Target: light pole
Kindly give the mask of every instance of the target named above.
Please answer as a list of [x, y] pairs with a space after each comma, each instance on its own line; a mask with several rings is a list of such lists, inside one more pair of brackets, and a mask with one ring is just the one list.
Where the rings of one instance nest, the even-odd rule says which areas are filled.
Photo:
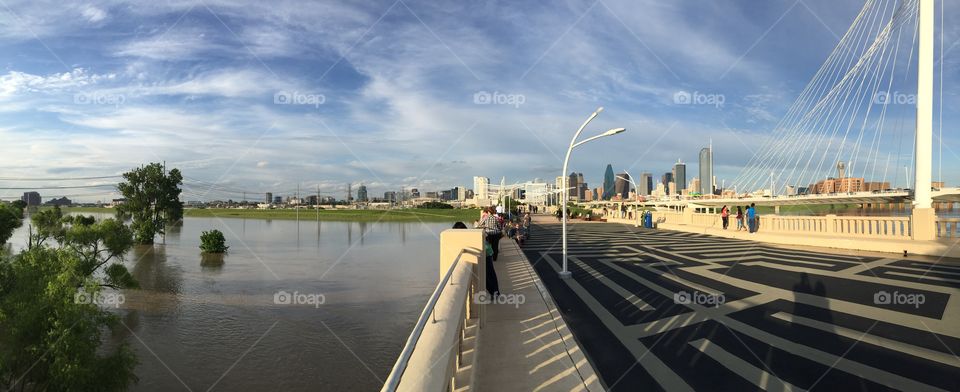
[[[633, 178], [625, 169], [624, 172], [627, 176], [627, 179], [622, 176], [617, 176], [617, 178], [622, 179], [631, 183], [636, 191], [638, 195], [637, 196], [639, 199], [639, 188], [633, 179]], [[639, 209], [638, 200], [634, 200], [634, 204], [635, 212], [634, 210], [635, 223], [635, 227], [640, 227], [639, 220]]]
[[562, 252], [563, 256], [562, 267], [562, 271], [558, 274], [561, 279], [569, 278], [572, 275], [568, 269], [567, 244], [567, 207], [569, 196], [569, 188], [567, 172], [570, 156], [573, 149], [583, 144], [600, 138], [617, 134], [625, 131], [625, 128], [617, 128], [611, 129], [601, 134], [591, 137], [579, 142], [576, 141], [588, 123], [594, 119], [604, 108], [600, 107], [592, 113], [580, 127], [572, 138], [564, 159], [562, 177], [563, 181], [562, 210]]

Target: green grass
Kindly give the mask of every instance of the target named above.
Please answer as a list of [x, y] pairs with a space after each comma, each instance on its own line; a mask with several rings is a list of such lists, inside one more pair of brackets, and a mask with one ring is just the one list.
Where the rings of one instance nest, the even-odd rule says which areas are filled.
[[[319, 219], [323, 221], [414, 222], [451, 222], [462, 221], [469, 225], [480, 217], [479, 209], [403, 209], [401, 210], [319, 210]], [[247, 209], [197, 209], [190, 208], [183, 210], [186, 217], [211, 217], [261, 219], [297, 219], [297, 211], [293, 209], [277, 209], [269, 210]], [[114, 209], [106, 208], [78, 207], [65, 209], [65, 212], [86, 212], [113, 213]], [[304, 208], [299, 211], [300, 220], [308, 221], [317, 219], [317, 212], [313, 209]]]

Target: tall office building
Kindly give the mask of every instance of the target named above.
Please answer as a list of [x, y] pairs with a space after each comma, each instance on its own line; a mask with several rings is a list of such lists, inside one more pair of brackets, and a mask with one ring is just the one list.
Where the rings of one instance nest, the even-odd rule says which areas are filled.
[[272, 203], [273, 199], [273, 196], [272, 192], [266, 192], [265, 197], [267, 205], [268, 204]]
[[668, 172], [664, 173], [661, 179], [661, 183], [664, 185], [666, 194], [670, 194], [669, 191], [669, 184], [674, 181], [673, 174], [672, 172]]
[[569, 176], [567, 185], [568, 189], [567, 191], [569, 196], [569, 200], [579, 200], [579, 178], [575, 172], [571, 172]]
[[616, 191], [616, 184], [615, 175], [611, 163], [606, 166], [603, 183], [603, 195], [601, 195], [601, 200], [610, 200]]
[[474, 176], [474, 185], [473, 189], [474, 193], [474, 197], [477, 201], [477, 205], [481, 205], [483, 206], [487, 205], [486, 200], [490, 199], [488, 195], [490, 179], [486, 177]]
[[676, 184], [676, 194], [681, 194], [687, 184], [686, 177], [686, 164], [678, 160], [673, 169], [673, 180]]
[[357, 200], [360, 202], [366, 202], [369, 200], [366, 186], [361, 184], [358, 188], [357, 195]]
[[637, 185], [640, 189], [636, 190], [638, 194], [643, 196], [650, 195], [654, 188], [653, 183], [652, 177], [651, 173], [647, 172], [642, 172], [640, 176], [640, 180]]
[[629, 195], [631, 186], [630, 182], [630, 177], [628, 173], [624, 172], [616, 176], [614, 190], [615, 194], [620, 196], [620, 200], [625, 200], [629, 199]]
[[716, 185], [714, 179], [712, 143], [707, 147], [700, 150], [699, 157], [699, 172], [700, 186], [698, 190], [700, 193], [706, 195], [713, 194]]

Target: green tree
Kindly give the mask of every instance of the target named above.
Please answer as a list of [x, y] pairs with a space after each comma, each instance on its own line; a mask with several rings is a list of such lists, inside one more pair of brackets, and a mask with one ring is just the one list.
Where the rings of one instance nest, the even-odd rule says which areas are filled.
[[183, 216], [183, 204], [179, 199], [182, 182], [182, 175], [178, 169], [173, 169], [168, 173], [164, 174], [164, 167], [158, 163], [153, 163], [133, 170], [123, 175], [125, 181], [118, 184], [118, 189], [124, 197], [126, 201], [117, 207], [118, 217], [131, 217], [136, 243], [152, 244], [156, 234], [164, 234], [164, 229], [167, 224], [180, 221]]
[[[117, 289], [137, 287], [137, 283], [120, 261], [133, 244], [132, 231], [121, 222], [111, 218], [95, 223], [92, 217], [65, 217], [49, 227], [60, 227], [56, 234], [50, 234], [46, 238], [57, 238], [58, 248], [40, 242], [16, 256], [0, 260], [0, 389], [27, 391], [122, 391], [138, 380], [133, 372], [138, 361], [127, 343], [103, 346], [100, 335], [107, 329], [116, 329], [119, 320], [116, 315], [101, 308], [103, 295], [101, 291], [106, 287]], [[115, 305], [122, 294], [111, 292]]]
[[25, 210], [27, 207], [27, 203], [23, 200], [16, 200], [11, 203], [13, 207], [20, 210], [21, 211]]
[[214, 230], [202, 232], [200, 248], [204, 253], [216, 253], [221, 254], [226, 252], [229, 247], [225, 243], [225, 237], [221, 231], [214, 229]]
[[11, 204], [0, 203], [0, 245], [5, 244], [7, 240], [9, 240], [15, 229], [22, 225], [22, 209], [17, 208], [15, 205]]
[[437, 201], [429, 201], [421, 204], [418, 208], [431, 209], [453, 209], [454, 207], [449, 204]]
[[62, 242], [65, 230], [63, 223], [63, 213], [59, 206], [55, 206], [53, 209], [49, 209], [38, 211], [31, 216], [31, 220], [35, 231], [30, 239], [30, 246], [40, 246], [48, 239], [52, 238], [59, 242]]

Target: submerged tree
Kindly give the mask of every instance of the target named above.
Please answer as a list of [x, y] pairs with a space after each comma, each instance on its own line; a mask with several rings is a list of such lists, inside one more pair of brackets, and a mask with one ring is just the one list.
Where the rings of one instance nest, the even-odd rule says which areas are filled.
[[[126, 343], [104, 346], [100, 339], [105, 327], [116, 329], [119, 318], [100, 306], [119, 305], [122, 294], [113, 290], [105, 297], [102, 289], [136, 288], [138, 284], [121, 262], [124, 254], [133, 246], [132, 231], [119, 220], [108, 219], [97, 222], [91, 217], [71, 216], [52, 219], [59, 212], [34, 215], [33, 220], [38, 232], [31, 239], [32, 246], [18, 255], [0, 260], [0, 390], [45, 391], [77, 390], [82, 391], [123, 391], [137, 379], [133, 372], [138, 359]], [[112, 303], [104, 303], [103, 298], [114, 298]], [[49, 239], [54, 239], [59, 246], [55, 247]]]
[[13, 234], [14, 230], [22, 225], [22, 209], [16, 207], [15, 205], [11, 204], [0, 203], [0, 245], [5, 244]]
[[135, 169], [123, 174], [125, 181], [118, 184], [118, 189], [126, 200], [117, 207], [118, 217], [131, 217], [136, 243], [152, 245], [155, 235], [164, 233], [165, 225], [181, 220], [183, 215], [183, 205], [179, 198], [181, 192], [182, 176], [178, 169], [172, 169], [169, 173], [165, 173], [164, 168], [160, 163], [152, 163], [146, 166]]

